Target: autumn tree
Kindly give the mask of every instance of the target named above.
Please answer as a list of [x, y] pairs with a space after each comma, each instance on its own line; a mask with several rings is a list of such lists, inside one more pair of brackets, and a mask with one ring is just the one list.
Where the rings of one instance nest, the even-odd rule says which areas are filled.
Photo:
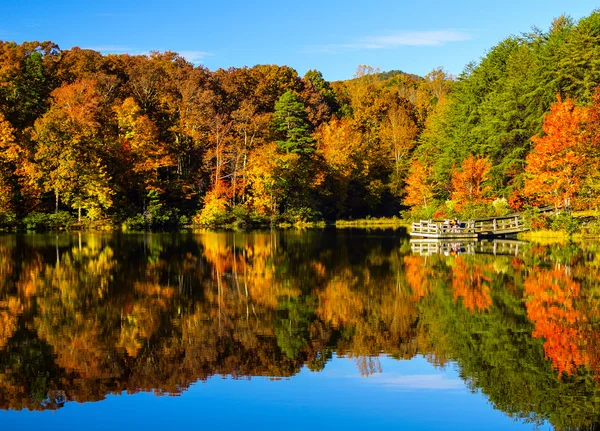
[[432, 204], [432, 200], [434, 196], [430, 172], [429, 168], [418, 160], [414, 160], [410, 168], [408, 176], [406, 180], [404, 204], [409, 206], [426, 208]]
[[281, 174], [282, 164], [281, 155], [278, 151], [278, 146], [274, 143], [263, 146], [260, 150], [253, 151], [249, 154], [248, 165], [248, 170], [247, 174], [249, 183], [252, 188], [252, 195], [250, 199], [251, 205], [258, 214], [265, 215], [272, 215], [277, 213], [278, 204], [281, 200], [282, 189]]
[[455, 205], [455, 210], [460, 211], [466, 207], [488, 202], [489, 199], [487, 195], [491, 188], [486, 183], [489, 177], [489, 173], [492, 165], [486, 157], [476, 157], [470, 154], [462, 163], [460, 169], [454, 169], [452, 175], [452, 185], [453, 189], [451, 198]]
[[324, 184], [321, 190], [321, 201], [326, 213], [336, 218], [341, 216], [347, 208], [349, 199], [353, 197], [349, 195], [350, 183], [358, 174], [359, 162], [362, 157], [363, 142], [362, 135], [349, 119], [333, 119], [327, 123], [322, 124], [315, 133], [317, 156], [324, 161], [326, 170]]
[[234, 111], [231, 116], [233, 123], [234, 136], [233, 138], [231, 156], [232, 159], [230, 168], [231, 176], [232, 201], [233, 205], [245, 202], [248, 190], [248, 182], [247, 169], [250, 152], [263, 146], [268, 133], [271, 117], [269, 113], [259, 113], [257, 104], [244, 100], [239, 105], [238, 109]]
[[310, 83], [318, 92], [325, 100], [330, 109], [331, 112], [336, 112], [339, 108], [339, 104], [337, 100], [335, 92], [328, 81], [325, 80], [321, 72], [314, 69], [310, 69], [304, 76], [304, 80]]
[[146, 191], [163, 191], [164, 187], [160, 174], [162, 170], [175, 164], [172, 156], [160, 141], [158, 128], [142, 110], [133, 98], [127, 98], [118, 106], [114, 107], [118, 122], [123, 156], [129, 163], [133, 172], [139, 175], [142, 189]]
[[13, 210], [14, 194], [15, 194], [13, 180], [13, 175], [16, 169], [15, 163], [21, 158], [21, 148], [15, 143], [14, 130], [8, 121], [5, 120], [4, 116], [0, 113], [0, 221], [3, 213], [4, 214]]
[[77, 208], [81, 218], [81, 209], [108, 208], [113, 204], [110, 197], [113, 193], [102, 156], [102, 147], [107, 144], [102, 135], [102, 127], [98, 120], [98, 114], [100, 101], [95, 82], [91, 80], [81, 80], [71, 84], [65, 85], [52, 92], [53, 102], [50, 108], [35, 124], [35, 137], [38, 144], [37, 151], [35, 155], [37, 175], [45, 191], [53, 192], [55, 196], [55, 211], [58, 211], [60, 198]]
[[20, 131], [33, 125], [34, 121], [42, 115], [49, 107], [49, 95], [59, 84], [54, 76], [60, 54], [60, 50], [56, 44], [51, 42], [39, 42], [35, 41], [18, 44], [11, 42], [0, 42], [0, 110], [9, 122]]
[[562, 100], [559, 96], [557, 102], [551, 106], [551, 111], [545, 116], [543, 126], [544, 136], [535, 136], [531, 139], [535, 146], [532, 151], [527, 157], [527, 165], [525, 169], [525, 183], [523, 191], [524, 197], [535, 203], [545, 205], [551, 204], [557, 207], [564, 206], [568, 207], [576, 203], [576, 199], [584, 178], [589, 168], [589, 163], [586, 159], [586, 149], [584, 145], [583, 129], [588, 113], [587, 109], [576, 106], [574, 101], [570, 99]]
[[384, 147], [388, 150], [393, 162], [393, 171], [391, 183], [393, 191], [396, 195], [400, 195], [402, 176], [407, 164], [409, 155], [415, 144], [415, 140], [419, 130], [407, 107], [399, 103], [395, 103], [389, 108], [380, 128], [380, 138]]

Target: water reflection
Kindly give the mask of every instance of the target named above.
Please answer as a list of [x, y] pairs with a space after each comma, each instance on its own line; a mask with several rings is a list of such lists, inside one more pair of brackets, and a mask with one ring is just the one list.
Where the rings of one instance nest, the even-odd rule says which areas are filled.
[[370, 235], [360, 231], [326, 232], [203, 233], [193, 234], [0, 236], [0, 407], [4, 409], [58, 409], [68, 401], [93, 401], [122, 392], [179, 393], [194, 382], [219, 374], [242, 379], [254, 376], [291, 377], [304, 366], [313, 371], [322, 371], [333, 354], [351, 357], [362, 375], [380, 373], [379, 354], [384, 353], [400, 360], [422, 355], [437, 367], [457, 362], [461, 377], [474, 390], [483, 392], [496, 407], [513, 417], [537, 422], [545, 420], [562, 429], [590, 427], [600, 419], [600, 311], [600, 268], [599, 245], [531, 246], [523, 243], [467, 244], [417, 247], [399, 234]]

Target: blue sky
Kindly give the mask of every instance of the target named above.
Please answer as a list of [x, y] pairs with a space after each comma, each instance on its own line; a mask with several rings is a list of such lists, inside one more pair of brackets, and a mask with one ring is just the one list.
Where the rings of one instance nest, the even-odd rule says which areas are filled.
[[570, 1], [558, 0], [451, 1], [355, 0], [252, 1], [154, 0], [68, 0], [59, 1], [37, 0], [0, 0], [0, 39], [19, 42], [35, 40], [53, 40], [64, 50], [76, 46], [108, 52], [146, 53], [152, 50], [178, 52], [196, 64], [202, 64], [211, 69], [269, 64], [293, 66], [302, 76], [308, 69], [319, 69], [328, 81], [351, 78], [360, 63], [386, 70], [397, 69], [422, 75], [439, 66], [453, 74], [458, 74], [468, 62], [477, 60], [491, 47], [509, 35], [529, 31], [534, 25], [546, 30], [554, 17], [564, 13], [576, 19], [589, 15], [598, 5], [595, 1], [583, 0]]

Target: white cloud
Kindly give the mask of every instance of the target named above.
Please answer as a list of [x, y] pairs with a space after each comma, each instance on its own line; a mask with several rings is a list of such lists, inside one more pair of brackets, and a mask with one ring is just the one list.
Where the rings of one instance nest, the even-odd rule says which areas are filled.
[[441, 45], [448, 42], [453, 42], [469, 40], [469, 35], [465, 32], [453, 30], [439, 30], [437, 31], [425, 31], [403, 32], [392, 33], [387, 35], [364, 38], [365, 42], [371, 46], [370, 49], [393, 48], [399, 46], [432, 46]]
[[361, 37], [354, 42], [337, 44], [332, 44], [314, 47], [310, 47], [308, 51], [325, 52], [333, 52], [359, 50], [390, 49], [396, 48], [402, 46], [439, 46], [451, 42], [456, 42], [470, 40], [471, 38], [467, 32], [456, 30], [432, 30], [430, 31], [396, 31], [381, 35]]
[[[99, 46], [91, 46], [85, 48], [97, 51], [103, 54], [120, 54], [143, 55], [149, 55], [150, 51], [137, 50], [129, 46], [121, 45], [103, 45]], [[200, 64], [205, 57], [215, 55], [208, 52], [196, 50], [182, 50], [184, 51], [173, 50], [192, 64]]]
[[416, 375], [387, 376], [373, 377], [366, 379], [372, 383], [380, 385], [390, 389], [409, 390], [416, 390], [420, 389], [431, 390], [452, 390], [464, 387], [464, 382], [459, 379], [449, 379], [439, 374], [420, 374]]
[[184, 58], [191, 63], [196, 64], [201, 63], [204, 58], [208, 56], [213, 56], [214, 54], [207, 52], [203, 51], [191, 50], [186, 50], [182, 51], [175, 51]]

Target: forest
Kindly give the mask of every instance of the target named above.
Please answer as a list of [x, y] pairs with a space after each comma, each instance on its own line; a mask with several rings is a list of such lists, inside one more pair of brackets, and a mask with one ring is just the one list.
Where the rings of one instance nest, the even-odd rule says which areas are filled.
[[176, 228], [183, 225], [229, 225], [248, 226], [400, 215], [415, 218], [498, 215], [540, 205], [595, 210], [600, 202], [600, 10], [576, 22], [565, 15], [555, 19], [546, 31], [534, 28], [529, 32], [505, 38], [455, 78], [440, 67], [422, 77], [399, 71], [381, 73], [370, 66], [359, 66], [353, 79], [329, 83], [317, 69], [302, 76], [288, 66], [266, 65], [211, 71], [172, 52], [153, 52], [147, 55], [107, 54], [75, 47], [64, 51], [52, 42], [0, 42], [0, 228], [57, 229], [77, 224], [84, 227], [112, 226], [131, 230]]

